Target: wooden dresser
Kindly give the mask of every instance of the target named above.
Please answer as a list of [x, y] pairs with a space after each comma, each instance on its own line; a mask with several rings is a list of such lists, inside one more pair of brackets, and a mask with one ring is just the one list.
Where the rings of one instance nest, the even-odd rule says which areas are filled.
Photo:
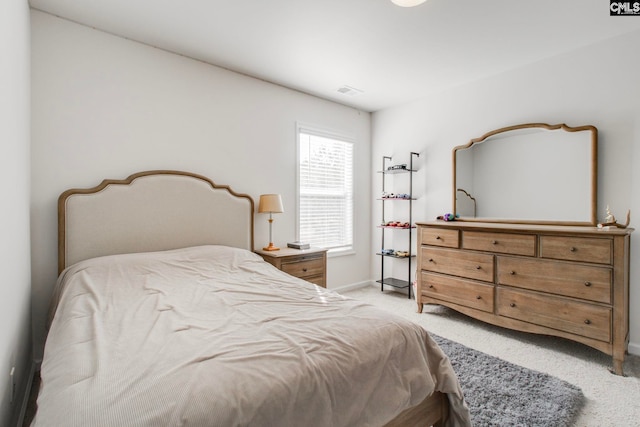
[[632, 229], [612, 229], [606, 230], [585, 226], [530, 225], [455, 221], [418, 222], [418, 259], [417, 292], [418, 311], [422, 312], [423, 304], [440, 304], [485, 322], [516, 330], [562, 337], [588, 345], [613, 357], [613, 373], [623, 375], [623, 363], [628, 344], [629, 304], [629, 245]]

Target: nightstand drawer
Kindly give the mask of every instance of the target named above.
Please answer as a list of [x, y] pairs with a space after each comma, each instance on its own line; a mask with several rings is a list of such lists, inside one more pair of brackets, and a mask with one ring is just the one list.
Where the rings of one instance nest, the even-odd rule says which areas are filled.
[[283, 248], [277, 251], [268, 251], [260, 250], [256, 251], [266, 261], [273, 265], [277, 268], [291, 275], [323, 287], [327, 286], [326, 263], [326, 250], [317, 248], [302, 250], [287, 248]]
[[326, 288], [326, 283], [324, 275], [320, 274], [315, 276], [306, 277], [302, 278], [307, 281]]
[[324, 260], [320, 257], [310, 258], [304, 257], [301, 259], [287, 260], [282, 263], [282, 270], [294, 276], [302, 278], [313, 276], [322, 275], [324, 270]]

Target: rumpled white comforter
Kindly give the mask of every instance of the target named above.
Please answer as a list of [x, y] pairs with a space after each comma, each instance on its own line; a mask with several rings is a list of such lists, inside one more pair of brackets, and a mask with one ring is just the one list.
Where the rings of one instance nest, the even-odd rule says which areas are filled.
[[436, 389], [450, 394], [451, 410], [450, 425], [465, 425], [469, 419], [459, 386], [448, 359], [420, 326], [285, 274], [249, 251], [221, 246], [203, 246], [163, 252], [109, 256], [83, 261], [66, 269], [59, 278], [53, 301], [55, 312], [47, 340], [41, 372], [42, 380], [34, 426], [381, 426], [403, 410], [417, 404]]

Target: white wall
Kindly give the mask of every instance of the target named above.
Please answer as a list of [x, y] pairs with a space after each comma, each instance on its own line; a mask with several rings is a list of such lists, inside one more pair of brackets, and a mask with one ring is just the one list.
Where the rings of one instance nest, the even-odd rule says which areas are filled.
[[[2, 262], [2, 280], [0, 284], [0, 425], [6, 426], [14, 424], [20, 408], [21, 395], [26, 387], [29, 370], [31, 366], [30, 319], [29, 190], [29, 129], [30, 125], [29, 52], [29, 11], [27, 0], [5, 0], [0, 3], [0, 50], [2, 57], [0, 64], [0, 191], [2, 195], [2, 208], [0, 212], [0, 222], [3, 227], [0, 243], [0, 258]], [[16, 386], [18, 397], [11, 403], [11, 386], [9, 380], [10, 369], [16, 367]]]
[[[32, 11], [32, 207], [33, 315], [36, 352], [44, 340], [43, 327], [51, 291], [56, 279], [57, 197], [67, 188], [95, 186], [104, 178], [123, 178], [134, 172], [152, 169], [179, 169], [202, 174], [221, 184], [228, 184], [236, 191], [249, 194], [256, 200], [261, 193], [282, 193], [285, 212], [275, 217], [273, 234], [277, 246], [295, 239], [296, 157], [295, 121], [318, 125], [356, 138], [356, 254], [328, 259], [328, 286], [332, 288], [369, 280], [370, 267], [369, 211], [370, 183], [370, 114], [248, 77], [69, 22], [38, 11]], [[256, 213], [256, 246], [265, 245], [268, 239], [267, 216]]]
[[[415, 193], [419, 196], [414, 216], [419, 220], [431, 220], [452, 209], [452, 149], [491, 130], [510, 125], [533, 122], [564, 123], [573, 126], [592, 124], [599, 129], [599, 173], [598, 218], [603, 219], [606, 205], [610, 205], [614, 215], [623, 221], [628, 208], [632, 213], [632, 227], [640, 214], [640, 88], [636, 78], [640, 73], [640, 56], [634, 53], [640, 43], [640, 32], [635, 32], [501, 74], [434, 95], [416, 102], [374, 113], [372, 120], [372, 168], [379, 167], [379, 156], [414, 151], [420, 151], [420, 170], [416, 175]], [[631, 258], [631, 340], [630, 351], [640, 355], [640, 235], [633, 235]], [[377, 274], [378, 261], [374, 258], [372, 274]], [[375, 222], [380, 209], [376, 207], [373, 213]], [[374, 193], [379, 189], [376, 182]]]

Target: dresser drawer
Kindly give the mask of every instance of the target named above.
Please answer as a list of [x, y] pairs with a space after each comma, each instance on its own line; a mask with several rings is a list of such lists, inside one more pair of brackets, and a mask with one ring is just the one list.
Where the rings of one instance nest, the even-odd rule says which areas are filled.
[[324, 259], [321, 257], [299, 257], [301, 258], [286, 261], [282, 263], [281, 269], [291, 275], [301, 278], [306, 278], [312, 276], [324, 275]]
[[493, 312], [494, 308], [494, 286], [468, 280], [431, 273], [423, 272], [421, 274], [421, 295], [488, 312]]
[[494, 278], [494, 256], [489, 254], [484, 254], [458, 250], [423, 246], [420, 248], [422, 260], [421, 266], [423, 270], [489, 282], [493, 282]]
[[604, 303], [611, 303], [612, 272], [610, 268], [535, 259], [529, 259], [501, 256], [497, 256], [497, 274], [498, 284], [511, 286], [550, 293]]
[[498, 287], [497, 292], [496, 310], [498, 315], [515, 319], [606, 342], [611, 342], [611, 323], [612, 313], [610, 308], [592, 304], [575, 301], [564, 298], [522, 291], [511, 290]]
[[540, 254], [542, 258], [549, 258], [584, 262], [606, 264], [612, 264], [612, 241], [604, 238], [561, 237], [551, 236], [540, 236]]
[[428, 245], [446, 247], [455, 248], [459, 247], [459, 230], [437, 228], [420, 228], [421, 237], [420, 244]]
[[536, 235], [516, 234], [502, 233], [467, 231], [462, 231], [462, 248], [467, 249], [519, 255], [535, 256], [536, 252]]

